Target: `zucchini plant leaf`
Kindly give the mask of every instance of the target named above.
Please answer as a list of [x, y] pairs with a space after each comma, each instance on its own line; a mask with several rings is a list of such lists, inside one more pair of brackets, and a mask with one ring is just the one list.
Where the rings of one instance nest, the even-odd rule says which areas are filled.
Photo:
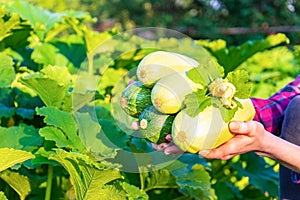
[[233, 71], [241, 64], [256, 53], [267, 49], [273, 47], [282, 43], [289, 43], [289, 39], [283, 33], [279, 33], [274, 35], [271, 35], [262, 40], [257, 40], [249, 41], [241, 45], [236, 47], [232, 46], [228, 48], [226, 46], [226, 42], [220, 42], [220, 40], [210, 42], [203, 40], [205, 41], [198, 40], [197, 42], [209, 51], [217, 60], [220, 65], [224, 67], [226, 75], [229, 71]]
[[31, 153], [26, 151], [18, 150], [7, 148], [0, 148], [0, 172], [1, 172], [19, 163], [21, 163], [27, 160], [34, 158], [34, 155]]
[[0, 200], [8, 200], [4, 193], [5, 192], [0, 191]]
[[0, 32], [0, 41], [1, 41], [5, 38], [11, 35], [14, 29], [15, 29], [19, 26], [21, 22], [20, 21], [20, 17], [16, 14], [14, 14], [8, 17], [6, 16], [6, 21], [4, 16], [7, 14], [4, 8], [2, 6], [0, 9], [0, 19], [1, 17], [0, 24], [1, 29]]
[[36, 149], [41, 145], [42, 145], [43, 139], [39, 136], [38, 131], [37, 129], [32, 126], [24, 125], [26, 124], [22, 124], [20, 125], [7, 128], [3, 127], [0, 127], [0, 148], [13, 148], [17, 150], [25, 150], [30, 152]]
[[127, 199], [132, 199], [132, 200], [136, 199], [143, 200], [148, 200], [149, 198], [149, 197], [145, 191], [143, 190], [141, 190], [137, 187], [126, 182], [121, 182], [120, 184], [125, 192], [126, 192], [126, 195]]
[[171, 171], [174, 176], [179, 187], [183, 189], [180, 190], [185, 194], [186, 194], [195, 199], [199, 199], [207, 198], [216, 199], [215, 193], [211, 186], [210, 180], [211, 178], [208, 172], [206, 171], [204, 166], [200, 164], [196, 164], [189, 168], [184, 165], [183, 167], [175, 169]]
[[49, 65], [56, 66], [65, 66], [71, 71], [76, 72], [86, 57], [86, 51], [82, 37], [76, 35], [72, 35], [67, 37], [62, 38], [43, 43], [40, 45], [35, 47], [31, 56], [34, 61], [45, 66]]
[[42, 32], [40, 40], [41, 39], [43, 39], [46, 33], [50, 30], [54, 28], [56, 23], [62, 22], [64, 21], [64, 17], [68, 16], [73, 18], [84, 19], [87, 15], [88, 14], [83, 12], [77, 11], [73, 11], [59, 12], [53, 13], [47, 10], [45, 10], [37, 6], [35, 6], [25, 1], [20, 0], [17, 0], [5, 3], [4, 2], [5, 9], [11, 13], [18, 13], [21, 17], [22, 19], [27, 20], [28, 20], [35, 30], [38, 31]]
[[207, 91], [207, 89], [201, 89], [203, 90], [198, 90], [185, 96], [185, 98], [184, 102], [186, 111], [189, 116], [194, 117], [198, 115], [201, 112], [207, 107], [211, 105], [211, 99], [210, 97], [206, 95]]
[[194, 82], [200, 84], [204, 86], [207, 86], [209, 83], [218, 78], [223, 77], [223, 75], [224, 69], [214, 61], [212, 59], [208, 61], [207, 60], [206, 64], [202, 64], [200, 63], [198, 67], [191, 69], [187, 72], [187, 76]]
[[252, 86], [249, 80], [248, 76], [248, 72], [244, 70], [235, 70], [237, 71], [229, 72], [227, 75], [226, 79], [235, 86], [236, 90], [236, 92], [234, 96], [242, 99], [249, 98], [249, 97], [251, 93]]
[[53, 140], [59, 145], [63, 144], [70, 145], [72, 149], [79, 150], [77, 151], [84, 152], [86, 149], [81, 139], [77, 134], [78, 129], [71, 113], [63, 111], [60, 110], [55, 107], [43, 107], [41, 108], [37, 108], [37, 114], [41, 116], [45, 116], [44, 121], [47, 125], [56, 127], [61, 130], [64, 134], [67, 139], [68, 137], [68, 143], [64, 138], [61, 133], [56, 135], [57, 131], [53, 131], [55, 130], [50, 128], [44, 129], [42, 129], [42, 135], [47, 136], [48, 139], [52, 139]]
[[31, 189], [30, 182], [28, 177], [20, 174], [16, 172], [7, 171], [7, 172], [0, 174], [0, 178], [3, 180], [12, 187], [19, 196], [20, 198], [20, 200], [25, 200], [26, 197], [31, 193]]
[[60, 163], [69, 173], [73, 183], [76, 195], [76, 199], [101, 199], [104, 197], [101, 195], [108, 195], [114, 191], [111, 189], [104, 189], [103, 187], [108, 183], [114, 180], [122, 178], [121, 174], [118, 170], [110, 169], [100, 169], [90, 165], [83, 159], [83, 157], [77, 154], [58, 149], [56, 153], [49, 157], [49, 159], [54, 160]]
[[[113, 141], [106, 137], [105, 133], [103, 131], [103, 127], [97, 121], [93, 120], [89, 114], [90, 113], [75, 113], [74, 117], [77, 123], [79, 136], [81, 140], [84, 144], [87, 149], [95, 156], [97, 156], [97, 159], [111, 158], [115, 157], [119, 148], [113, 144]], [[113, 129], [109, 129], [112, 127], [107, 127], [109, 130], [109, 134], [112, 135], [115, 133]], [[117, 142], [119, 138], [115, 140]]]
[[241, 160], [246, 161], [246, 166], [241, 166], [241, 163], [237, 163], [234, 167], [241, 176], [244, 176], [249, 177], [249, 182], [258, 188], [262, 193], [263, 194], [267, 191], [272, 196], [277, 196], [278, 194], [278, 174], [275, 172], [273, 167], [269, 164], [268, 164], [264, 158], [260, 157], [253, 153], [248, 153], [241, 156]]
[[71, 110], [71, 104], [69, 107], [63, 106], [66, 100], [69, 95], [69, 89], [72, 85], [71, 76], [66, 67], [48, 66], [43, 69], [39, 72], [30, 74], [22, 77], [19, 80], [20, 82], [35, 91], [47, 106], [53, 106], [59, 108], [64, 108], [64, 110]]
[[13, 65], [13, 59], [4, 53], [2, 52], [0, 52], [0, 58], [1, 62], [0, 63], [0, 88], [5, 87], [9, 87], [14, 80], [16, 75], [15, 72]]
[[144, 188], [140, 188], [145, 191], [149, 191], [156, 188], [177, 188], [178, 186], [175, 178], [171, 173], [170, 171], [165, 169], [161, 169], [149, 172], [143, 172], [144, 167], [140, 167], [140, 175], [143, 187]]

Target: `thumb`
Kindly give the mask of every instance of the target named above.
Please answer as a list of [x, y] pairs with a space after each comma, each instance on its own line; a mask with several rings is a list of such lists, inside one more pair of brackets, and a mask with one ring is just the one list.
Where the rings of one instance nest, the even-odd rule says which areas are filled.
[[252, 128], [251, 122], [234, 121], [233, 121], [229, 123], [229, 128], [230, 132], [234, 133], [235, 134], [245, 134], [249, 133], [252, 130], [253, 126]]

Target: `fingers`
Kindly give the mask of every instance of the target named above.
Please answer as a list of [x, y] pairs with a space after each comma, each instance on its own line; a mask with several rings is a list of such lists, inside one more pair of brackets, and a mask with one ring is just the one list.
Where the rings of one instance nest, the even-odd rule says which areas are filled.
[[256, 129], [257, 125], [257, 123], [253, 121], [241, 122], [243, 121], [231, 121], [229, 124], [229, 128], [232, 133], [237, 134], [248, 134]]
[[179, 147], [173, 144], [170, 144], [169, 146], [165, 148], [164, 152], [166, 155], [170, 155], [177, 156], [184, 153]]
[[131, 128], [131, 129], [135, 131], [139, 130], [139, 125], [138, 121], [134, 121], [133, 123], [132, 121]]
[[159, 144], [151, 143], [153, 149], [155, 149], [157, 151], [163, 151], [170, 145], [167, 143], [163, 143]]
[[170, 134], [168, 134], [165, 138], [167, 141], [172, 142], [173, 140], [172, 139], [172, 135]]

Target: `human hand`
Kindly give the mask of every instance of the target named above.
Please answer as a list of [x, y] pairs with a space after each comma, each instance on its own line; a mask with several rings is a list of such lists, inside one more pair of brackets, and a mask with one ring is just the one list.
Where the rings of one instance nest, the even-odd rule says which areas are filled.
[[[150, 143], [152, 144], [152, 148], [157, 151], [163, 152], [167, 155], [173, 155], [175, 157], [183, 153], [184, 153], [178, 146], [173, 143], [172, 136], [173, 135], [169, 134], [165, 137], [166, 142], [160, 143], [161, 144]], [[131, 129], [136, 130], [136, 131], [139, 130], [139, 125], [137, 121], [136, 121], [131, 124]]]
[[217, 148], [210, 150], [203, 150], [198, 153], [205, 158], [214, 159], [218, 159], [227, 160], [237, 155], [252, 151], [255, 151], [259, 155], [263, 155], [264, 150], [266, 142], [264, 138], [268, 132], [264, 129], [263, 125], [258, 122], [253, 121], [243, 122], [237, 121], [233, 121], [229, 123], [229, 129], [235, 136], [231, 139]]
[[172, 156], [176, 157], [184, 153], [178, 146], [173, 143], [171, 134], [168, 134], [165, 138], [167, 142], [165, 142], [158, 144], [152, 143], [152, 148], [156, 150], [156, 151], [160, 151], [165, 153], [167, 155], [174, 155]]

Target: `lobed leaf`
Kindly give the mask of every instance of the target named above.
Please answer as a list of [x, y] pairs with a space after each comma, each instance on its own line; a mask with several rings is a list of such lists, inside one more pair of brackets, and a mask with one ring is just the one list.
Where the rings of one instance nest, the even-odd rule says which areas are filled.
[[211, 99], [210, 97], [206, 95], [207, 91], [208, 90], [205, 89], [201, 90], [197, 90], [197, 91], [187, 95], [185, 97], [184, 103], [186, 107], [186, 111], [189, 116], [194, 117], [196, 116], [206, 108], [212, 104]]
[[273, 47], [282, 43], [289, 43], [289, 40], [287, 36], [281, 33], [271, 35], [262, 40], [257, 40], [249, 41], [240, 46], [232, 46], [228, 48], [226, 46], [226, 42], [220, 42], [220, 40], [214, 41], [211, 43], [207, 43], [207, 41], [203, 42], [199, 40], [198, 43], [202, 45], [209, 50], [211, 54], [215, 57], [220, 65], [224, 67], [226, 75], [229, 72], [233, 71], [241, 64], [249, 58], [258, 52], [263, 51], [269, 48]]
[[106, 184], [114, 180], [119, 179], [122, 177], [118, 170], [110, 169], [97, 169], [93, 166], [89, 165], [80, 158], [76, 154], [64, 151], [59, 149], [56, 154], [52, 155], [49, 159], [54, 160], [60, 163], [69, 173], [73, 183], [76, 195], [76, 199], [80, 200], [87, 199], [102, 199], [104, 194], [113, 194], [114, 192], [113, 188], [103, 188]]
[[209, 174], [205, 169], [203, 165], [199, 164], [196, 164], [191, 167], [193, 168], [188, 168], [185, 166], [175, 169], [171, 171], [174, 176], [176, 177], [176, 181], [179, 187], [182, 188], [182, 192], [187, 194], [196, 199], [216, 199], [216, 197], [214, 191], [211, 186], [210, 179], [211, 178]]
[[236, 90], [236, 92], [234, 96], [242, 99], [249, 98], [249, 97], [251, 93], [252, 86], [250, 82], [249, 81], [248, 72], [244, 70], [235, 70], [237, 71], [229, 72], [227, 75], [226, 79], [235, 86]]
[[25, 200], [26, 197], [31, 193], [31, 189], [30, 182], [28, 177], [20, 174], [17, 172], [6, 172], [1, 174], [0, 173], [0, 178], [2, 179], [15, 190], [15, 192], [19, 195], [20, 199], [21, 200]]
[[[61, 130], [65, 135], [69, 142], [67, 144], [71, 145], [71, 148], [76, 149], [81, 152], [85, 151], [86, 148], [77, 133], [77, 127], [75, 123], [74, 119], [71, 113], [59, 110], [58, 108], [54, 107], [44, 107], [40, 108], [37, 108], [37, 114], [41, 116], [45, 116], [44, 121], [47, 125], [54, 126]], [[50, 138], [55, 139], [56, 143], [61, 144], [65, 144], [66, 140], [61, 138], [63, 138], [62, 134], [57, 135], [59, 136], [52, 135]], [[45, 133], [45, 128], [42, 132], [43, 135], [47, 134], [51, 135], [53, 132], [54, 134], [53, 129], [47, 129], [48, 133]]]
[[20, 126], [15, 126], [7, 128], [3, 127], [0, 127], [0, 148], [12, 148], [18, 150], [25, 150], [30, 152], [36, 149], [40, 146], [42, 145], [43, 139], [39, 136], [38, 131], [37, 129], [32, 126], [30, 126], [23, 124], [18, 125]]
[[0, 172], [1, 172], [15, 165], [16, 164], [21, 163], [27, 160], [34, 158], [33, 154], [30, 153], [30, 152], [18, 150], [7, 148], [0, 148]]

